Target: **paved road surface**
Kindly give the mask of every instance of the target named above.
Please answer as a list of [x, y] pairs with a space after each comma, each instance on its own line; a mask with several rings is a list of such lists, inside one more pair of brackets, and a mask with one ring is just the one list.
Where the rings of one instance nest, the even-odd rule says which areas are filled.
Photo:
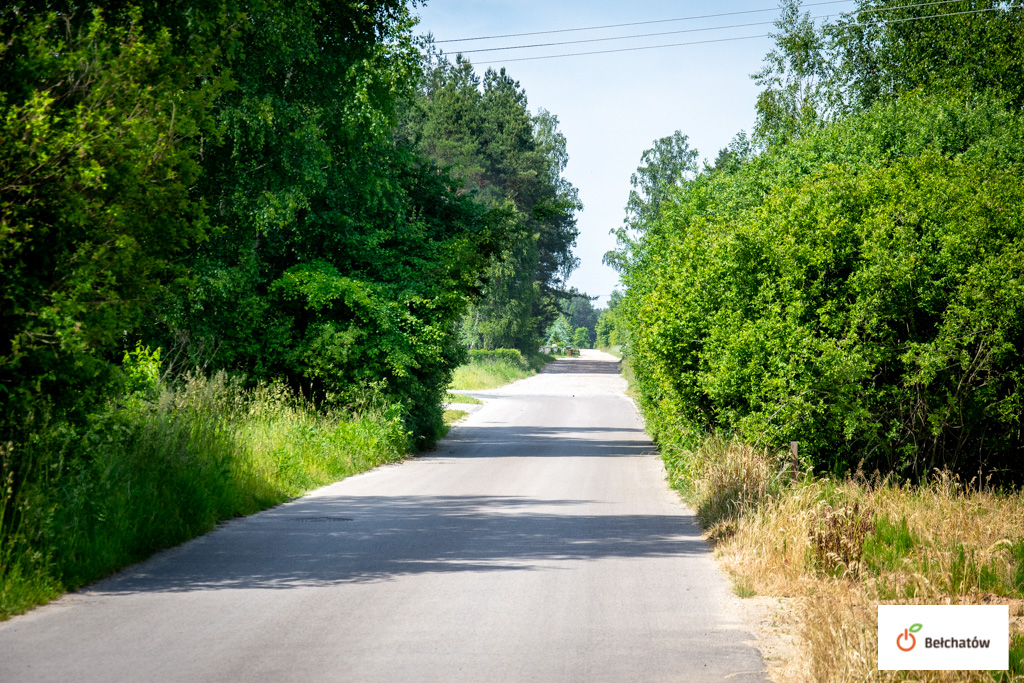
[[428, 681], [489, 683], [496, 681], [762, 681], [763, 664], [748, 635], [729, 613], [734, 601], [688, 511], [665, 486], [663, 473], [610, 356], [591, 351], [585, 358], [556, 361], [547, 372], [501, 389], [474, 393], [487, 403], [451, 432], [436, 453], [347, 479], [286, 505], [232, 523], [60, 601], [0, 625], [0, 681]]

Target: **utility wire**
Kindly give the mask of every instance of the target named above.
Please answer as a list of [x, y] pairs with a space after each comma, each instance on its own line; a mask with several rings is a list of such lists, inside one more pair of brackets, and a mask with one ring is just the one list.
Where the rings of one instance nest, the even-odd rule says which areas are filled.
[[[493, 64], [503, 64], [516, 62], [579, 56], [618, 53], [674, 47], [737, 41], [769, 37], [773, 35], [772, 33], [762, 34], [676, 43], [583, 52], [515, 58], [481, 64], [477, 66], [487, 66]], [[984, 9], [906, 18], [886, 20], [882, 24], [891, 24], [928, 19], [977, 14], [994, 11], [1003, 11], [1001, 7]], [[862, 27], [871, 25], [867, 23], [844, 24], [848, 27]]]
[[[700, 19], [711, 18], [777, 11], [778, 7], [718, 13], [675, 18], [594, 26], [529, 32], [466, 38], [439, 40], [433, 41], [437, 44], [506, 38], [594, 30], [685, 21]], [[805, 7], [836, 4], [851, 2], [855, 0], [828, 0], [823, 2], [807, 3]]]
[[[775, 24], [775, 20], [709, 27], [693, 28], [659, 32], [566, 41], [464, 50], [460, 50], [459, 54], [471, 54], [507, 50], [514, 50], [577, 44], [602, 42], [669, 35], [750, 27]], [[864, 11], [873, 13], [877, 12], [916, 8], [949, 4], [963, 0], [938, 0], [936, 1], [909, 5], [905, 5]], [[842, 14], [827, 14], [811, 17], [812, 21], [831, 18]]]

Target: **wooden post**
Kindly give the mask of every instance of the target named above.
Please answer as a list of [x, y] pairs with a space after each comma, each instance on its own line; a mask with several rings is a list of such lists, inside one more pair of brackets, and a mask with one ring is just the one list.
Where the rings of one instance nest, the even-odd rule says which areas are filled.
[[798, 452], [798, 442], [793, 440], [790, 444], [791, 465], [792, 477], [795, 482], [798, 476], [799, 467]]

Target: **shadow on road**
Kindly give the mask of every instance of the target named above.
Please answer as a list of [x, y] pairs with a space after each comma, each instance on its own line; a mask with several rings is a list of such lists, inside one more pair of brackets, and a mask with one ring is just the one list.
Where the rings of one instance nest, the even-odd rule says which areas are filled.
[[587, 501], [541, 500], [525, 497], [475, 496], [340, 496], [307, 499], [232, 523], [203, 538], [166, 553], [87, 589], [96, 594], [199, 591], [225, 589], [282, 589], [389, 580], [399, 576], [426, 573], [512, 571], [531, 571], [555, 561], [677, 556], [709, 553], [697, 527], [686, 517], [674, 515], [574, 515], [574, 507], [591, 504]]
[[541, 374], [611, 374], [618, 375], [620, 372], [619, 361], [592, 360], [577, 358], [566, 358], [556, 360], [549, 363], [541, 370]]
[[571, 427], [507, 426], [501, 421], [483, 421], [477, 426], [460, 426], [439, 446], [438, 455], [454, 454], [456, 458], [559, 457], [610, 457], [617, 458], [640, 457], [653, 457], [658, 453], [649, 438], [641, 429], [605, 427], [595, 428]]

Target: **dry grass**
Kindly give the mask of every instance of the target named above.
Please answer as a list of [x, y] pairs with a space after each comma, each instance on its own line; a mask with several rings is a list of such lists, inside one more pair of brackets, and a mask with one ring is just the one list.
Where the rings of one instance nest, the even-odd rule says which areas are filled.
[[[841, 481], [806, 477], [797, 483], [786, 482], [782, 454], [776, 457], [740, 444], [712, 440], [669, 465], [698, 512], [725, 568], [745, 587], [744, 593], [792, 598], [801, 636], [804, 680], [837, 682], [875, 680], [962, 681], [1024, 680], [1024, 530], [1024, 498], [1021, 493], [978, 489], [940, 472], [925, 486], [902, 485], [880, 477], [869, 479], [861, 476]], [[1010, 604], [1012, 640], [1010, 672], [877, 672], [877, 604], [915, 604]]]

